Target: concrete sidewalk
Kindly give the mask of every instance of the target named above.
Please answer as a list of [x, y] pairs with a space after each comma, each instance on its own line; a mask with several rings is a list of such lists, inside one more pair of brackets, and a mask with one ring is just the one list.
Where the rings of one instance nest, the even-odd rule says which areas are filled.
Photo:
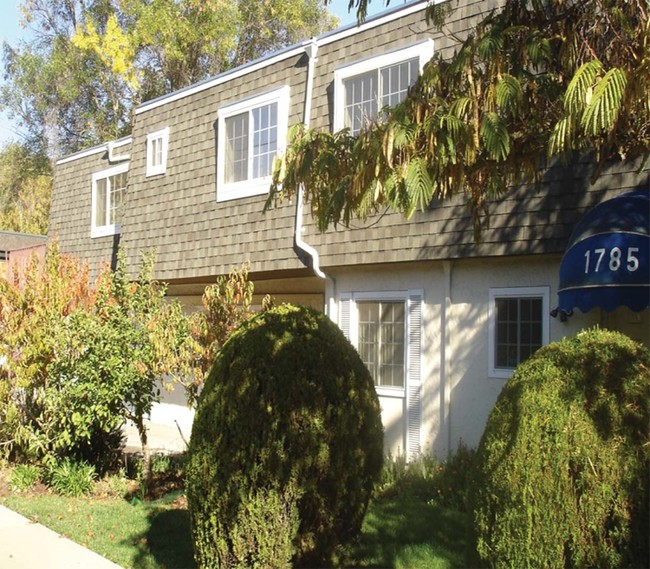
[[5, 569], [121, 569], [120, 566], [56, 533], [40, 524], [31, 522], [24, 517], [0, 505], [0, 568]]

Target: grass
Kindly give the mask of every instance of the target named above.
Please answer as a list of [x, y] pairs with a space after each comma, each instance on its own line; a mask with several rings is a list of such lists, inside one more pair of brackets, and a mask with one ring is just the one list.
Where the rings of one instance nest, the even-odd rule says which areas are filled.
[[128, 501], [120, 499], [101, 499], [89, 497], [75, 498], [47, 494], [32, 496], [11, 495], [2, 499], [2, 504], [32, 520], [37, 521], [74, 541], [83, 545], [122, 566], [140, 569], [185, 568], [194, 568], [188, 511], [177, 507], [173, 502], [180, 497], [176, 492], [154, 502]]
[[411, 492], [404, 492], [395, 496], [379, 498], [371, 503], [365, 520], [359, 542], [351, 548], [348, 565], [356, 567], [392, 567], [396, 569], [445, 569], [465, 566], [466, 534], [467, 517], [464, 513], [428, 503]]
[[[177, 506], [184, 500], [178, 491], [154, 502], [128, 501], [119, 499], [75, 498], [52, 495], [39, 495], [33, 496], [11, 495], [1, 499], [4, 505], [76, 541], [122, 566], [137, 569], [194, 568], [188, 511]], [[346, 560], [346, 566], [351, 567], [410, 569], [444, 569], [464, 566], [466, 514], [430, 503], [408, 490], [375, 499], [370, 505], [359, 541], [350, 548]]]

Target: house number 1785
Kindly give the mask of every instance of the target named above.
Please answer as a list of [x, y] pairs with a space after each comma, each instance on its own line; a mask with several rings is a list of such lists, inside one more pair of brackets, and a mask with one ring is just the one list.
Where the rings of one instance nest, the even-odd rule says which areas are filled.
[[631, 247], [627, 248], [627, 257], [624, 258], [622, 250], [618, 247], [613, 247], [607, 256], [607, 249], [603, 248], [594, 249], [593, 251], [589, 250], [585, 251], [585, 275], [591, 270], [596, 273], [608, 267], [610, 271], [618, 271], [625, 261], [628, 272], [635, 272], [639, 267], [639, 259], [634, 255], [639, 252], [639, 247]]

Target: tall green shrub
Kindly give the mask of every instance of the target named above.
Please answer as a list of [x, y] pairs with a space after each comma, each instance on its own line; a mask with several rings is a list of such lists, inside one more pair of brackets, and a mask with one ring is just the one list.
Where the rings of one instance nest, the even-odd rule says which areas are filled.
[[[200, 567], [285, 567], [294, 564], [322, 566], [333, 563], [339, 546], [352, 540], [360, 530], [374, 482], [380, 474], [383, 450], [383, 433], [377, 396], [370, 375], [355, 350], [329, 318], [310, 309], [283, 305], [257, 315], [235, 332], [220, 351], [201, 395], [193, 427], [187, 473], [187, 489], [196, 559]], [[263, 541], [268, 534], [274, 536], [273, 542]], [[269, 500], [278, 506], [269, 509]]]
[[492, 567], [646, 567], [650, 565], [649, 553], [650, 383], [650, 355], [646, 349], [620, 334], [597, 329], [582, 332], [573, 338], [549, 345], [519, 367], [504, 388], [491, 414], [478, 450], [476, 492], [474, 498], [474, 524], [477, 552], [482, 564]]

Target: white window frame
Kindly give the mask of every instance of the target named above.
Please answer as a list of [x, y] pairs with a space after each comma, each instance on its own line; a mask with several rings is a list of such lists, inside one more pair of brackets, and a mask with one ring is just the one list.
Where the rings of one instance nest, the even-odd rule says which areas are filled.
[[[165, 174], [166, 170], [169, 136], [169, 127], [147, 134], [146, 168], [145, 176], [148, 177]], [[154, 164], [153, 161], [155, 156], [154, 151], [154, 145], [156, 141], [159, 141], [161, 145], [161, 164]]]
[[410, 46], [389, 52], [337, 68], [334, 73], [334, 102], [333, 125], [334, 132], [340, 130], [345, 126], [345, 93], [344, 80], [378, 69], [398, 64], [419, 57], [419, 73], [421, 74], [425, 64], [433, 57], [434, 49], [434, 41], [429, 39]]
[[353, 345], [358, 347], [358, 312], [356, 304], [359, 301], [391, 301], [404, 302], [406, 311], [405, 318], [405, 350], [404, 387], [375, 386], [378, 396], [400, 399], [404, 408], [405, 430], [405, 449], [408, 460], [413, 460], [420, 454], [422, 447], [422, 404], [423, 390], [422, 373], [424, 292], [420, 289], [411, 290], [372, 292], [341, 292], [338, 298], [339, 310], [338, 309], [339, 326]]
[[[121, 224], [99, 224], [96, 218], [97, 192], [97, 181], [101, 179], [108, 178], [112, 176], [128, 172], [130, 163], [126, 162], [115, 166], [92, 174], [91, 215], [91, 238], [104, 237], [121, 233]], [[110, 206], [109, 198], [111, 192], [107, 192], [107, 197], [106, 210], [108, 213]]]
[[488, 363], [489, 377], [508, 379], [512, 376], [515, 368], [496, 367], [496, 300], [503, 298], [542, 298], [542, 346], [547, 345], [550, 341], [550, 287], [546, 286], [532, 287], [489, 288], [489, 295], [488, 318]]
[[[409, 305], [409, 299], [415, 294], [422, 297], [422, 291], [382, 291], [380, 292], [354, 292], [344, 296], [350, 299], [349, 326], [349, 338], [351, 343], [358, 349], [359, 318], [357, 302], [369, 301], [372, 302], [403, 302], [405, 306], [404, 355], [404, 386], [400, 387], [374, 385], [379, 396], [384, 396], [405, 398], [410, 379], [409, 374], [409, 342], [411, 338], [410, 331], [412, 324], [410, 320]], [[421, 338], [421, 329], [419, 332]]]
[[[277, 103], [277, 156], [285, 150], [288, 125], [288, 118], [290, 95], [290, 88], [286, 85], [270, 91], [220, 108], [217, 113], [218, 122], [217, 133], [217, 202], [221, 202], [236, 199], [264, 194], [268, 192], [272, 179], [271, 175], [228, 183], [225, 182], [226, 120], [230, 117], [247, 112], [252, 112], [255, 108], [270, 104]], [[249, 153], [249, 165], [252, 160], [253, 156]], [[249, 148], [253, 142], [249, 141]]]

